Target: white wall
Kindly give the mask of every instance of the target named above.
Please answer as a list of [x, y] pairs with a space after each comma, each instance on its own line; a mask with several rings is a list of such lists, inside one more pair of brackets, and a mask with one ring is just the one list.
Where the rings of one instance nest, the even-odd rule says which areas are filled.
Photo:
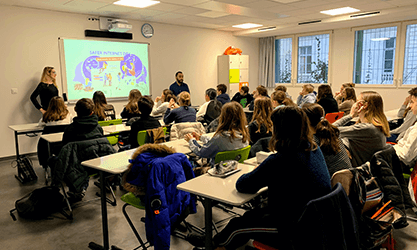
[[[0, 157], [15, 155], [13, 132], [7, 127], [11, 125], [38, 122], [41, 117], [41, 113], [35, 109], [29, 99], [30, 94], [36, 87], [39, 82], [43, 67], [49, 65], [56, 67], [59, 79], [60, 75], [58, 45], [58, 37], [84, 38], [84, 29], [98, 29], [98, 22], [87, 21], [87, 15], [66, 13], [0, 5], [0, 34], [3, 34], [0, 46], [0, 59], [1, 79], [0, 105], [2, 109], [2, 118], [0, 122], [0, 133], [4, 134], [0, 149]], [[152, 95], [156, 97], [175, 80], [174, 73], [179, 70], [183, 71], [191, 92], [193, 105], [203, 104], [204, 91], [208, 88], [217, 86], [217, 55], [222, 54], [227, 47], [231, 45], [241, 48], [244, 54], [250, 55], [250, 88], [257, 86], [258, 78], [258, 57], [259, 51], [258, 38], [234, 37], [231, 33], [173, 25], [153, 23], [155, 34], [151, 39], [146, 39], [141, 36], [140, 28], [143, 22], [131, 20], [130, 22], [133, 26], [133, 41], [150, 43], [151, 72]], [[19, 136], [20, 153], [36, 152], [37, 138], [28, 138], [24, 136]], [[118, 113], [121, 111], [125, 102], [113, 103]], [[18, 88], [18, 94], [11, 94], [11, 88]], [[68, 108], [73, 112], [73, 107]]]
[[[349, 28], [344, 29], [338, 29], [334, 30], [331, 36], [332, 41], [331, 42], [329, 65], [329, 82], [332, 86], [333, 92], [339, 91], [342, 84], [348, 82], [352, 82], [353, 74], [354, 48], [354, 32]], [[357, 83], [356, 88], [356, 92], [357, 96], [361, 92], [371, 90], [376, 91], [381, 94], [384, 100], [384, 110], [389, 110], [399, 108], [403, 102], [404, 98], [408, 95], [407, 91], [413, 87], [407, 87], [399, 88], [393, 87], [369, 86], [359, 86]], [[298, 94], [301, 90], [301, 84], [294, 86], [287, 86], [289, 94], [292, 95], [294, 101], [297, 98]], [[315, 89], [317, 91], [317, 84]]]

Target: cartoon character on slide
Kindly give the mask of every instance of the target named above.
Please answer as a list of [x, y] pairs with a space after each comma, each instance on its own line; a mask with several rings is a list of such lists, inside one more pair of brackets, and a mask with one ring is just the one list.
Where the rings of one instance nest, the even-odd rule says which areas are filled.
[[109, 86], [111, 86], [112, 82], [112, 77], [110, 72], [107, 76], [107, 78], [109, 81]]
[[102, 86], [107, 86], [107, 81], [108, 77], [106, 72], [103, 78], [104, 82], [104, 85]]
[[104, 60], [103, 62], [103, 66], [100, 68], [99, 73], [99, 74], [106, 70], [106, 69], [108, 65]]
[[122, 67], [123, 75], [122, 79], [124, 79], [124, 77], [126, 77], [128, 70], [128, 68], [125, 61], [124, 64]]
[[131, 66], [131, 70], [130, 68], [129, 73], [133, 76], [135, 76], [135, 68], [134, 63], [131, 62], [130, 64]]
[[117, 75], [118, 81], [118, 87], [117, 85], [116, 90], [118, 89], [121, 90], [120, 86], [121, 84], [121, 74], [120, 71]]

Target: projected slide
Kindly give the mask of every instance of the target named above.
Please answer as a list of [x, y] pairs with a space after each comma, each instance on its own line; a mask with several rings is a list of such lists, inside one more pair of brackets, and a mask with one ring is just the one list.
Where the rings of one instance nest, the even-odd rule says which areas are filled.
[[148, 44], [102, 41], [63, 39], [64, 58], [66, 74], [66, 79], [63, 80], [66, 85], [68, 100], [77, 100], [83, 98], [92, 98], [94, 92], [100, 90], [104, 92], [107, 98], [114, 98], [127, 97], [131, 89], [139, 89], [143, 95], [150, 95], [149, 76]]

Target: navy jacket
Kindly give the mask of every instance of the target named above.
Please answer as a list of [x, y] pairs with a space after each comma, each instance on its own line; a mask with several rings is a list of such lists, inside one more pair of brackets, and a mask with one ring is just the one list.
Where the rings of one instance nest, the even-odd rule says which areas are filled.
[[189, 88], [187, 84], [183, 82], [180, 86], [176, 83], [178, 82], [173, 82], [175, 83], [171, 84], [169, 89], [172, 91], [175, 96], [179, 96], [177, 95], [184, 91], [185, 91], [189, 93], [190, 93]]
[[221, 94], [217, 96], [217, 100], [221, 102], [223, 106], [226, 103], [230, 102], [230, 98], [228, 94], [224, 93], [222, 94]]

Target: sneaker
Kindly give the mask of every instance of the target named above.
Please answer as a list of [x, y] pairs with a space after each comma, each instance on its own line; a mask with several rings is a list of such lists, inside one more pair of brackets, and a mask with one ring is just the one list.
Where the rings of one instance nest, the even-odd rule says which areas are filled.
[[186, 240], [191, 244], [196, 247], [204, 247], [205, 245], [205, 236], [200, 234], [192, 233], [191, 233], [186, 236]]

